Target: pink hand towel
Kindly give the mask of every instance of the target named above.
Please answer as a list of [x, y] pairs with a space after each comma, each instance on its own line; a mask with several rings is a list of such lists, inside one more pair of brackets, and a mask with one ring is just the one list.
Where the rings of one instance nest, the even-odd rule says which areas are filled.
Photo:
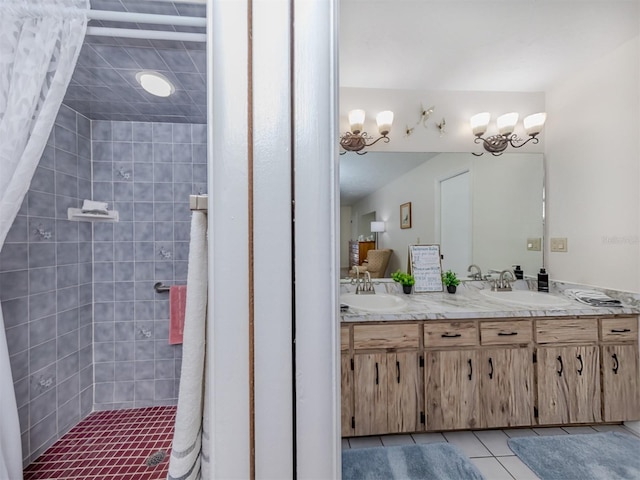
[[170, 286], [170, 321], [169, 344], [181, 344], [183, 341], [183, 336], [185, 317], [186, 296], [187, 288], [186, 284], [179, 286]]

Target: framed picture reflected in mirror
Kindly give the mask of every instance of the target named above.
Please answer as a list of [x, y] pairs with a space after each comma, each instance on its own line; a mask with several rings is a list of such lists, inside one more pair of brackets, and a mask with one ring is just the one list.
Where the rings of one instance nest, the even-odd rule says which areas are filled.
[[407, 202], [400, 206], [400, 229], [407, 229], [412, 227], [411, 210], [411, 202]]

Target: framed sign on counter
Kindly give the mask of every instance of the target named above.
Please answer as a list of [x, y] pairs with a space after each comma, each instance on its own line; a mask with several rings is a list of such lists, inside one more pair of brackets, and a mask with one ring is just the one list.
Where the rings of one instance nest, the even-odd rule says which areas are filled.
[[438, 292], [443, 290], [441, 261], [440, 248], [438, 244], [432, 244], [430, 245], [409, 245], [408, 261], [409, 265], [408, 271], [415, 277], [414, 293]]

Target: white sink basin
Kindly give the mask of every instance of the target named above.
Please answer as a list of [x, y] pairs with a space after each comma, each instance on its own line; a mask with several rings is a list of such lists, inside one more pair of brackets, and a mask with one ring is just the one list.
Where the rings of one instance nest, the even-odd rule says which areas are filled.
[[406, 306], [405, 300], [398, 296], [386, 294], [361, 294], [347, 293], [340, 295], [340, 303], [363, 311], [380, 312], [391, 312], [401, 310]]
[[511, 304], [528, 306], [545, 307], [564, 307], [572, 303], [567, 299], [542, 292], [523, 290], [516, 290], [500, 292], [498, 291], [484, 290], [480, 290], [480, 293], [484, 296]]

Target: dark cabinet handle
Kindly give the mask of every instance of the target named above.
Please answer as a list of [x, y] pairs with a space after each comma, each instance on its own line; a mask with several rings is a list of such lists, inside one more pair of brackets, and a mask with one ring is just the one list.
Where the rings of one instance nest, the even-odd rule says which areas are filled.
[[581, 354], [579, 354], [577, 355], [577, 359], [580, 363], [580, 366], [577, 372], [580, 375], [582, 375], [584, 364], [583, 366], [583, 362]]
[[472, 364], [472, 360], [470, 359], [468, 359], [469, 370], [468, 379], [470, 380], [472, 379], [473, 369]]
[[557, 359], [560, 365], [560, 369], [557, 372], [559, 376], [562, 376], [563, 368], [562, 356], [558, 356]]
[[612, 328], [611, 333], [627, 333], [631, 331], [630, 329], [625, 328], [623, 329], [613, 329]]
[[378, 385], [379, 383], [379, 377], [378, 364], [376, 361], [375, 366], [375, 374], [376, 372], [375, 384]]
[[619, 366], [619, 362], [617, 356], [618, 355], [614, 353], [612, 356], [613, 359], [615, 363], [614, 364], [613, 370], [614, 374], [617, 374], [618, 372]]
[[400, 362], [398, 361], [396, 361], [397, 375], [397, 383], [400, 383]]
[[461, 334], [458, 333], [454, 334], [445, 333], [440, 335], [442, 336], [440, 337], [445, 338], [454, 338], [461, 337]]
[[491, 356], [489, 359], [489, 364], [490, 368], [489, 377], [491, 379], [493, 378], [494, 370], [493, 362]]
[[514, 336], [518, 334], [518, 332], [510, 332], [508, 333], [504, 332], [500, 332], [499, 331], [498, 336]]

